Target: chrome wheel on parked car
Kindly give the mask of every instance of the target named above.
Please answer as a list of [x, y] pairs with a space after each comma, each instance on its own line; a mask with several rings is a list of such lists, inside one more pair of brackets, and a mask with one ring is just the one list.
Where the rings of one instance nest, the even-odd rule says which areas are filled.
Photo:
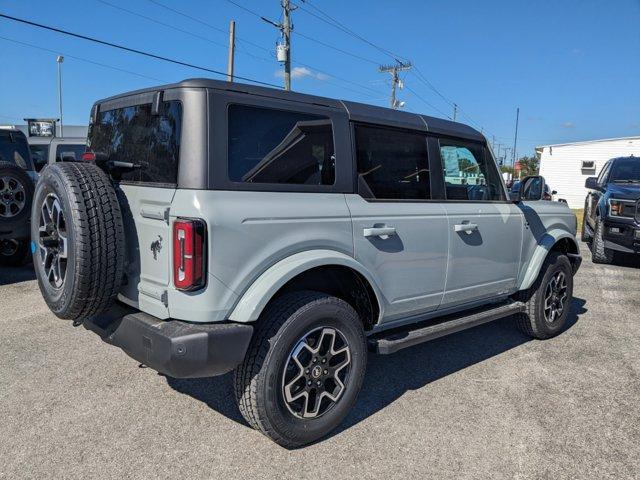
[[21, 181], [14, 177], [9, 175], [0, 177], [0, 217], [7, 218], [7, 219], [15, 217], [23, 211], [26, 203], [26, 192], [25, 187]]
[[66, 221], [59, 198], [53, 193], [49, 193], [42, 204], [40, 213], [39, 228], [38, 247], [40, 254], [40, 259], [44, 268], [46, 279], [54, 289], [59, 289], [63, 286], [66, 274], [68, 254], [68, 247]]
[[544, 315], [547, 322], [553, 323], [562, 316], [568, 296], [567, 290], [568, 291], [565, 272], [559, 271], [552, 276], [545, 289], [544, 304]]
[[344, 335], [336, 328], [323, 327], [315, 329], [301, 339], [296, 345], [290, 354], [282, 375], [282, 388], [286, 406], [293, 415], [300, 418], [314, 418], [322, 415], [332, 408], [342, 395], [345, 389], [345, 383], [348, 377], [351, 363], [351, 352]]

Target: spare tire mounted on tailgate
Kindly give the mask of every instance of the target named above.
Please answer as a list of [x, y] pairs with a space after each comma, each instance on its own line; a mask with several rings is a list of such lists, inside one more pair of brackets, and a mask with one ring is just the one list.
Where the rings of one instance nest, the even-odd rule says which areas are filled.
[[81, 320], [97, 314], [109, 308], [115, 299], [122, 284], [125, 253], [123, 225], [121, 211], [113, 185], [105, 172], [93, 164], [77, 163], [57, 163], [46, 168], [42, 173], [35, 192], [31, 219], [32, 245], [35, 269], [40, 289], [47, 304], [57, 316], [64, 319]]

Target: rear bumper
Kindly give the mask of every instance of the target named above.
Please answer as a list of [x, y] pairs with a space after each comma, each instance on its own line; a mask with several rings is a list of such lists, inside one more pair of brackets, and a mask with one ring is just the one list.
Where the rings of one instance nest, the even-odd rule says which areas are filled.
[[143, 364], [163, 374], [177, 378], [187, 378], [206, 377], [224, 374], [232, 370], [242, 362], [253, 333], [253, 326], [235, 323], [196, 324], [175, 320], [160, 320], [148, 314], [118, 304], [108, 312], [84, 322], [84, 326], [98, 334], [105, 342], [120, 348], [131, 357]]

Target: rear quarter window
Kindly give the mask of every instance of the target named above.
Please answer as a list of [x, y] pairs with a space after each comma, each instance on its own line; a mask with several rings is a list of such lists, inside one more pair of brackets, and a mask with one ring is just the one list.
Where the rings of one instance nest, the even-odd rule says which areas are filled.
[[332, 122], [328, 117], [303, 113], [240, 105], [230, 105], [228, 117], [228, 165], [229, 179], [233, 182], [252, 183], [313, 185], [333, 185], [335, 181], [335, 161]]
[[177, 182], [182, 121], [182, 107], [179, 101], [162, 102], [159, 114], [152, 114], [152, 104], [143, 104], [100, 112], [96, 120], [90, 127], [88, 146], [101, 159], [130, 163], [140, 166], [134, 170], [120, 172], [115, 180], [131, 183], [153, 184], [159, 186], [175, 186]]

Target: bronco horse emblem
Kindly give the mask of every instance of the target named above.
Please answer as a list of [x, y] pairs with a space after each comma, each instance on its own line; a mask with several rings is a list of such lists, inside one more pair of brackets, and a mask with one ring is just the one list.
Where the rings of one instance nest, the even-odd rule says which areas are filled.
[[157, 260], [158, 253], [162, 250], [162, 237], [158, 234], [158, 239], [151, 243], [151, 247], [150, 248], [153, 254], [154, 261], [155, 260]]

